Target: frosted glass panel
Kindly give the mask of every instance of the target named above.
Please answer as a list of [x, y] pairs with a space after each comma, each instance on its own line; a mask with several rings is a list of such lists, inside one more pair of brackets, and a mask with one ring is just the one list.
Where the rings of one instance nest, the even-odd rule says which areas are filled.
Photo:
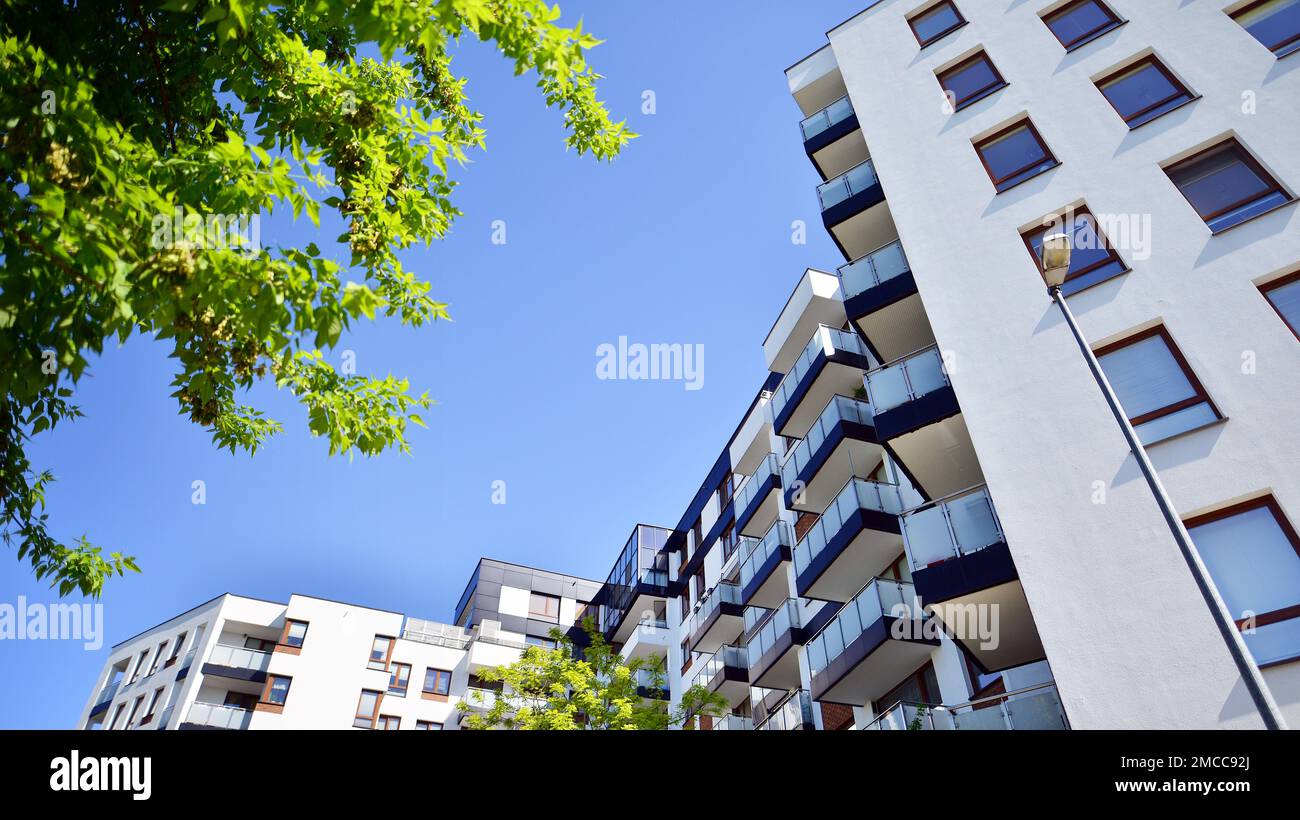
[[1066, 728], [1060, 714], [1059, 699], [1054, 689], [1011, 699], [1005, 703], [1013, 730], [1060, 730]]

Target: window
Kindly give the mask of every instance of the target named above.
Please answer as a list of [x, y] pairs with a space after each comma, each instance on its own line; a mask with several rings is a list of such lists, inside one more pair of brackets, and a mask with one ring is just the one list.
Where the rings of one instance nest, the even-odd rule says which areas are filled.
[[395, 641], [392, 637], [376, 635], [372, 645], [367, 665], [371, 669], [387, 671], [389, 662]]
[[114, 712], [113, 718], [108, 727], [110, 730], [119, 728], [119, 724], [126, 706], [125, 702], [119, 704]]
[[1300, 657], [1300, 539], [1273, 497], [1265, 497], [1186, 521], [1186, 526], [1229, 610], [1243, 631], [1245, 641], [1259, 664], [1273, 663]]
[[1155, 56], [1149, 56], [1095, 82], [1097, 87], [1128, 125], [1134, 128], [1151, 121], [1196, 98]]
[[1067, 51], [1074, 50], [1120, 26], [1123, 22], [1101, 0], [1077, 0], [1043, 16], [1044, 23]]
[[448, 695], [451, 681], [451, 671], [427, 667], [423, 687], [423, 692], [429, 694], [445, 696]]
[[525, 635], [525, 643], [531, 646], [537, 646], [546, 649], [554, 649], [558, 648], [558, 642], [552, 639], [531, 635]]
[[245, 636], [244, 648], [265, 652], [273, 651], [275, 646], [275, 641], [265, 639], [251, 636]]
[[1261, 286], [1261, 290], [1270, 303], [1300, 341], [1300, 270], [1274, 281]]
[[1213, 232], [1220, 232], [1291, 201], [1291, 197], [1235, 139], [1231, 138], [1207, 150], [1164, 168], [1167, 175]]
[[1260, 0], [1231, 13], [1232, 18], [1279, 58], [1300, 50], [1300, 0]]
[[292, 680], [289, 676], [275, 675], [269, 675], [261, 697], [261, 703], [284, 707]]
[[530, 594], [529, 617], [535, 619], [558, 623], [559, 617], [559, 607], [560, 599], [555, 596], [532, 592]]
[[359, 728], [373, 729], [382, 697], [382, 693], [372, 690], [362, 690], [359, 700], [353, 726]]
[[295, 648], [301, 648], [304, 642], [308, 626], [307, 622], [292, 620], [286, 620], [285, 627], [280, 639], [280, 644], [284, 646]]
[[164, 666], [169, 667], [175, 663], [181, 652], [188, 633], [184, 631], [178, 635], [173, 644], [171, 653]]
[[163, 641], [158, 646], [154, 654], [153, 661], [149, 669], [147, 677], [153, 675], [157, 670], [161, 664], [167, 647], [168, 641]]
[[967, 21], [962, 16], [956, 6], [949, 0], [944, 0], [907, 19], [908, 23], [921, 48], [923, 48], [965, 25]]
[[597, 619], [598, 609], [589, 602], [577, 601], [575, 605], [575, 616], [574, 620], [575, 624], [582, 626], [587, 618], [592, 618], [594, 622]]
[[959, 110], [994, 93], [1007, 85], [986, 53], [982, 51], [937, 74], [938, 81], [948, 99], [953, 112]]
[[1097, 358], [1141, 442], [1148, 445], [1218, 420], [1220, 415], [1163, 326], [1158, 326], [1134, 336], [1106, 346], [1096, 351]]
[[150, 651], [146, 648], [140, 655], [135, 666], [132, 677], [128, 685], [133, 684], [139, 679], [144, 668]]
[[134, 725], [142, 704], [145, 698], [145, 695], [140, 695], [134, 700], [126, 725], [126, 729], [131, 729]]
[[145, 725], [151, 721], [155, 713], [158, 704], [164, 691], [165, 687], [159, 687], [154, 692], [150, 699], [140, 725]]
[[380, 715], [376, 729], [392, 731], [400, 729], [400, 717], [389, 715]]
[[411, 667], [410, 664], [400, 663], [394, 663], [392, 667], [388, 689], [389, 693], [405, 697], [408, 687]]
[[1062, 287], [1062, 294], [1069, 295], [1126, 272], [1128, 268], [1097, 225], [1096, 218], [1085, 208], [1076, 208], [1043, 220], [1043, 226], [1029, 231], [1022, 235], [1037, 270], [1041, 273], [1042, 244], [1045, 237], [1051, 233], [1064, 232], [1071, 236], [1071, 264]]
[[999, 193], [1009, 189], [1059, 164], [1052, 154], [1031, 122], [1027, 118], [974, 143], [977, 152], [992, 182]]
[[416, 730], [441, 730], [443, 726], [443, 723], [423, 720], [416, 720]]

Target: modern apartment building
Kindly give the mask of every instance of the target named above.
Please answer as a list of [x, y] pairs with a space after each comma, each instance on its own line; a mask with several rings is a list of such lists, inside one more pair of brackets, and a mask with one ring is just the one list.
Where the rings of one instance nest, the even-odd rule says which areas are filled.
[[604, 583], [482, 559], [447, 625], [295, 594], [286, 605], [224, 595], [114, 647], [80, 725], [113, 728], [459, 728], [457, 702], [479, 687], [478, 671], [503, 662], [590, 614], [625, 655], [664, 657], [670, 702], [695, 682], [724, 695], [731, 714], [697, 724], [716, 729], [986, 729], [1258, 727], [1262, 725], [1169, 529], [1046, 286], [1036, 259], [1045, 234], [1064, 230], [1074, 242], [1064, 293], [1290, 723], [1300, 723], [1300, 459], [1300, 234], [1296, 222], [1300, 120], [1300, 1], [1130, 0], [1027, 2], [881, 0], [828, 31], [826, 44], [786, 70], [812, 171], [809, 188], [843, 263], [804, 271], [761, 344], [768, 375], [674, 527], [635, 526]]

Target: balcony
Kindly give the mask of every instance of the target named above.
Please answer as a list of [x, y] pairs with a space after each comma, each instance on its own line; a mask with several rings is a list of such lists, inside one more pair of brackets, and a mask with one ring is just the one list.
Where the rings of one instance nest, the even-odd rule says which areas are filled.
[[621, 655], [626, 659], [646, 658], [654, 656], [665, 657], [672, 639], [671, 632], [665, 618], [649, 615], [641, 618], [631, 632], [621, 651]]
[[711, 730], [722, 730], [749, 731], [754, 729], [752, 718], [739, 715], [730, 714], [719, 717], [713, 717]]
[[748, 541], [741, 547], [748, 550], [740, 567], [739, 582], [741, 589], [741, 601], [745, 606], [754, 607], [772, 608], [788, 597], [789, 588], [784, 566], [791, 561], [795, 542], [793, 530], [787, 522], [777, 520], [759, 542]]
[[843, 173], [820, 184], [817, 189], [823, 224], [843, 254], [845, 259], [855, 259], [897, 237], [898, 233], [888, 209], [882, 187], [871, 159], [865, 159]]
[[248, 730], [252, 712], [242, 708], [211, 703], [195, 702], [190, 708], [184, 721], [179, 728], [190, 729]]
[[666, 674], [662, 673], [656, 675], [652, 669], [642, 668], [635, 671], [633, 678], [636, 684], [636, 691], [638, 696], [646, 700], [667, 701], [670, 697], [670, 692]]
[[[987, 487], [979, 486], [939, 499], [905, 513], [901, 518], [906, 549], [917, 593], [954, 638], [985, 671], [999, 671], [1041, 659], [1045, 654]], [[998, 626], [995, 634], [979, 635], [981, 623]]]
[[766, 532], [777, 518], [780, 511], [779, 492], [781, 485], [781, 469], [776, 455], [769, 452], [755, 471], [747, 477], [736, 490], [733, 503], [736, 514], [734, 531], [741, 536], [756, 537]]
[[[772, 373], [788, 373], [819, 326], [842, 327], [847, 321], [844, 304], [840, 295], [840, 279], [832, 273], [808, 267], [792, 292], [763, 342], [765, 367]], [[739, 468], [739, 463], [733, 451], [733, 464], [740, 473], [748, 472]], [[764, 420], [770, 429], [772, 423], [770, 408]]]
[[669, 596], [668, 554], [663, 550], [672, 531], [647, 525], [637, 525], [608, 576], [602, 591], [600, 626], [607, 639], [614, 643], [627, 643], [632, 631], [644, 615], [657, 612]]
[[743, 623], [744, 608], [741, 603], [739, 585], [721, 581], [700, 601], [690, 619], [689, 628], [691, 650], [703, 653], [713, 653], [740, 634]]
[[867, 340], [873, 354], [881, 361], [891, 361], [905, 354], [934, 344], [935, 339], [918, 293], [914, 277], [900, 241], [894, 240], [840, 267], [837, 274], [847, 317], [856, 324]]
[[[767, 698], [755, 703], [755, 714], [756, 730], [775, 730], [779, 731], [802, 730], [812, 730], [816, 729], [812, 711], [812, 698], [807, 690], [799, 689], [792, 692], [779, 692], [781, 696], [773, 706], [767, 706]], [[758, 707], [760, 703], [765, 705], [760, 715]]]
[[751, 607], [746, 610], [746, 627], [750, 683], [754, 686], [770, 689], [791, 689], [801, 684], [797, 647], [803, 645], [806, 639], [801, 608], [797, 599], [788, 599], [772, 611]]
[[212, 649], [202, 668], [203, 674], [259, 683], [265, 682], [272, 653], [224, 644], [217, 644]]
[[807, 644], [806, 652], [812, 677], [812, 695], [815, 700], [864, 706], [883, 695], [928, 659], [940, 640], [926, 637], [925, 616], [911, 584], [890, 579], [876, 578], [865, 587]]
[[931, 498], [943, 496], [960, 488], [983, 483], [984, 479], [941, 354], [937, 347], [932, 346], [908, 355], [867, 373], [864, 382], [873, 411], [876, 433], [880, 441], [887, 443], [919, 491]]
[[868, 157], [867, 147], [860, 130], [859, 122], [849, 98], [846, 94], [805, 118], [800, 124], [805, 151], [823, 179], [836, 176], [859, 164]]
[[833, 396], [804, 438], [787, 453], [781, 471], [781, 480], [787, 508], [800, 511], [817, 512], [823, 510], [850, 477], [868, 475], [882, 462], [884, 451], [876, 440], [870, 404], [838, 395]]
[[802, 597], [831, 601], [847, 601], [868, 581], [894, 561], [904, 549], [898, 516], [902, 511], [902, 500], [897, 486], [853, 477], [841, 490], [793, 551], [797, 594]]
[[871, 367], [864, 345], [855, 334], [820, 324], [775, 391], [772, 402], [774, 429], [779, 435], [803, 439], [834, 395], [852, 396], [862, 385], [862, 373]]
[[1068, 729], [1068, 721], [1054, 684], [1044, 684], [955, 706], [930, 706], [907, 702], [900, 702], [889, 708], [864, 729], [870, 730], [978, 730], [1011, 731], [1062, 730]]
[[115, 695], [121, 686], [122, 682], [121, 678], [113, 681], [104, 687], [97, 696], [96, 701], [89, 713], [89, 717], [93, 717], [106, 711]]
[[748, 655], [745, 647], [729, 645], [721, 647], [712, 655], [702, 660], [693, 682], [711, 691], [721, 694], [732, 709], [738, 706], [749, 695], [748, 672]]

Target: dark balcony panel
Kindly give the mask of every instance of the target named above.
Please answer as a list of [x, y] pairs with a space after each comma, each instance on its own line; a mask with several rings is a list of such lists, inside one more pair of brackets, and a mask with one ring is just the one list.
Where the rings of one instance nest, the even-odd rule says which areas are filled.
[[845, 299], [846, 314], [852, 319], [857, 320], [870, 315], [910, 296], [918, 294], [914, 276], [909, 270], [851, 297]]
[[[778, 470], [765, 470], [750, 477], [740, 489], [746, 493], [744, 497], [737, 499], [735, 530], [738, 534], [751, 536], [760, 534], [770, 527], [775, 514], [779, 513], [773, 493], [781, 488], [781, 478]], [[754, 533], [755, 528], [765, 523], [766, 527]], [[775, 464], [775, 455], [769, 455], [769, 459]]]
[[773, 608], [789, 596], [785, 565], [791, 561], [794, 541], [792, 528], [786, 522], [777, 521], [767, 535], [748, 552], [740, 567], [741, 604], [752, 607]]
[[800, 682], [799, 655], [795, 648], [805, 643], [807, 634], [802, 624], [803, 614], [797, 600], [790, 599], [774, 610], [767, 613], [755, 627], [747, 642], [749, 662], [749, 676], [751, 685], [767, 689], [790, 689], [798, 686]]
[[258, 683], [265, 683], [267, 672], [255, 669], [227, 666], [210, 663], [204, 663], [201, 670], [203, 674], [217, 676], [237, 680], [248, 681]]
[[802, 512], [821, 512], [850, 477], [867, 475], [879, 465], [883, 457], [883, 449], [877, 441], [869, 403], [836, 395], [830, 402], [799, 444], [788, 453], [782, 469], [782, 483], [786, 508]]
[[856, 190], [845, 199], [834, 204], [822, 211], [823, 226], [829, 231], [860, 213], [884, 202], [885, 198], [882, 186], [877, 181], [859, 190]]
[[898, 517], [902, 504], [897, 486], [853, 478], [844, 488], [795, 548], [793, 558], [796, 574], [796, 589], [799, 596], [828, 601], [847, 601], [867, 582], [891, 563], [903, 549], [902, 529]]
[[692, 613], [689, 624], [690, 644], [692, 650], [703, 653], [715, 652], [740, 635], [743, 626], [744, 608], [740, 601], [740, 591], [738, 585], [722, 582], [713, 588]]
[[912, 574], [917, 593], [926, 604], [938, 603], [966, 596], [1019, 579], [1006, 542], [1000, 542], [968, 555], [934, 564], [928, 567], [914, 570]]
[[694, 681], [713, 692], [720, 693], [733, 708], [749, 697], [748, 666], [747, 653], [744, 647], [723, 646], [710, 657], [704, 660]]
[[781, 435], [788, 435], [793, 431], [787, 430], [787, 426], [802, 402], [813, 390], [818, 380], [828, 368], [838, 366], [850, 368], [857, 371], [864, 371], [870, 368], [870, 360], [864, 354], [837, 349], [834, 353], [829, 356], [823, 353], [819, 354], [809, 371], [801, 378], [797, 387], [791, 392], [789, 400], [784, 404], [774, 422], [774, 429]]
[[945, 386], [892, 409], [876, 414], [876, 433], [881, 441], [888, 441], [905, 435], [958, 414], [962, 412], [952, 386]]
[[804, 141], [805, 152], [813, 162], [819, 173], [825, 178], [825, 171], [816, 160], [816, 154], [841, 139], [852, 134], [860, 129], [858, 118], [854, 113]]

